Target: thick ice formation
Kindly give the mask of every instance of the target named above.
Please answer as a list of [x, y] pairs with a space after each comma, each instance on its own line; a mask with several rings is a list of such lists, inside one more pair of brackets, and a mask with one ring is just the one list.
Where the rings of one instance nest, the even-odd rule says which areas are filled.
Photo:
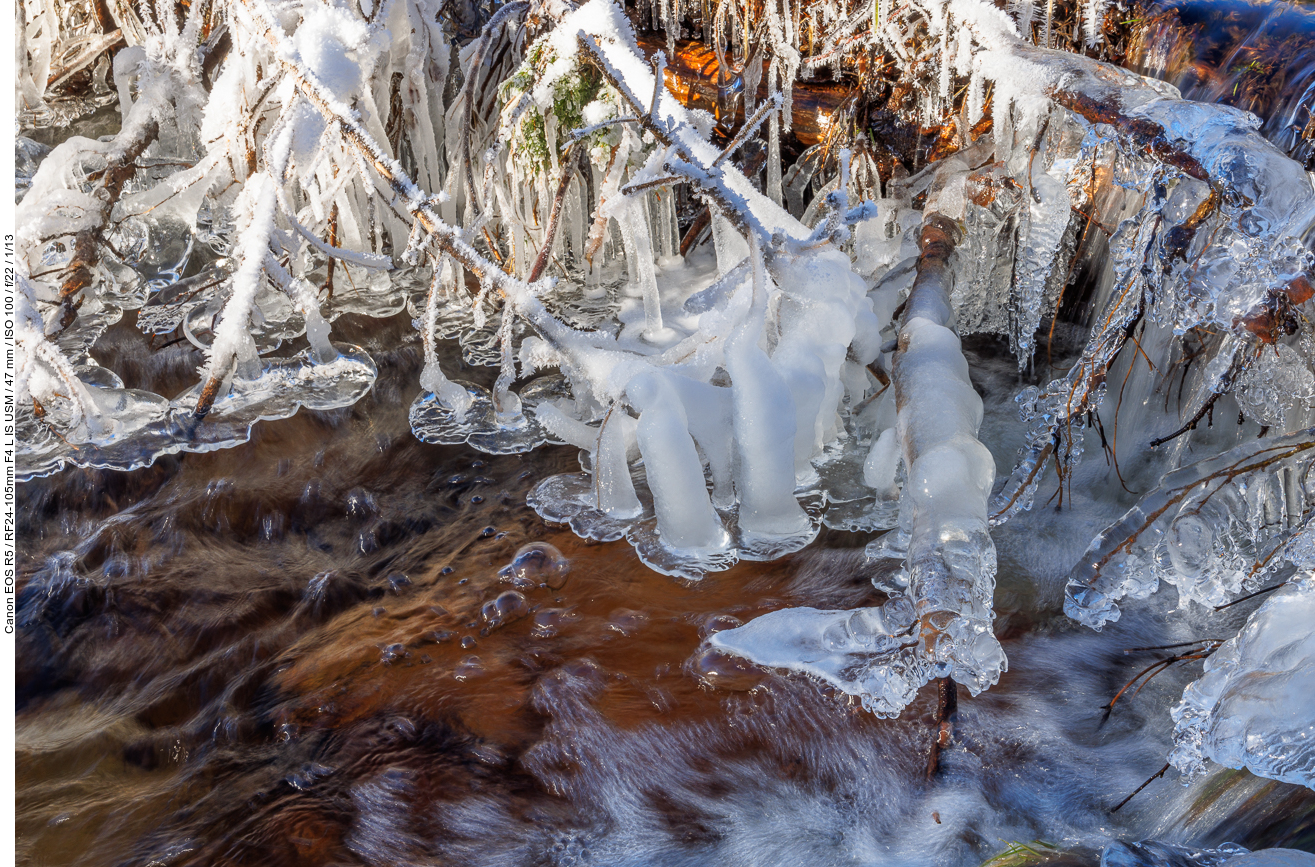
[[1304, 482], [1315, 462], [1315, 430], [1250, 442], [1219, 455], [1170, 473], [1119, 520], [1095, 538], [1069, 578], [1064, 609], [1068, 615], [1095, 629], [1119, 618], [1118, 600], [1146, 598], [1163, 581], [1173, 584], [1184, 599], [1211, 606], [1218, 606], [1267, 584], [1285, 568], [1315, 566], [1315, 553], [1308, 533], [1312, 506]]
[[1202, 772], [1207, 759], [1231, 768], [1245, 768], [1261, 776], [1315, 788], [1315, 629], [1315, 577], [1305, 570], [1276, 591], [1249, 619], [1241, 631], [1206, 659], [1204, 675], [1185, 689], [1182, 702], [1173, 709], [1175, 748], [1169, 757], [1174, 766], [1189, 776]]

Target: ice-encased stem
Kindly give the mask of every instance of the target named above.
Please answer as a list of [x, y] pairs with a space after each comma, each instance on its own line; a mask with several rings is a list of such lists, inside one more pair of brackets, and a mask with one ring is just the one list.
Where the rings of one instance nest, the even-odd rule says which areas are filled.
[[994, 459], [976, 437], [982, 417], [982, 402], [968, 379], [968, 366], [951, 326], [953, 319], [951, 257], [959, 237], [956, 223], [933, 212], [924, 219], [917, 273], [902, 318], [892, 376], [903, 458], [909, 476], [903, 491], [912, 514], [907, 524], [910, 536], [907, 561], [910, 578], [909, 591], [917, 616], [922, 655], [930, 665], [926, 676], [951, 676], [976, 694], [995, 683], [1005, 666], [1005, 657], [993, 633], [991, 604], [994, 590], [995, 553], [987, 518], [987, 503], [994, 479]]
[[637, 496], [630, 473], [627, 452], [630, 441], [635, 437], [636, 422], [621, 407], [614, 405], [604, 418], [598, 436], [593, 460], [598, 510], [611, 517], [621, 519], [637, 517], [642, 513], [642, 506]]
[[264, 264], [274, 226], [277, 199], [275, 181], [262, 171], [248, 179], [244, 192], [249, 213], [249, 222], [238, 240], [236, 254], [238, 265], [234, 274], [232, 293], [222, 312], [211, 349], [205, 373], [205, 382], [194, 411], [196, 418], [202, 418], [208, 413], [224, 382], [237, 360], [240, 351], [250, 340], [248, 328], [257, 293], [264, 274]]

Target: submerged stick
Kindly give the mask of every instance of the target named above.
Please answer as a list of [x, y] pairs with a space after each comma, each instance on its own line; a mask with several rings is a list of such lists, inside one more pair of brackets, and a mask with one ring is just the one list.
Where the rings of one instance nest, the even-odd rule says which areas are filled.
[[1163, 776], [1169, 769], [1172, 766], [1167, 762], [1163, 767], [1135, 789], [1135, 790], [1111, 809], [1111, 813], [1117, 812], [1143, 790], [1153, 781]]

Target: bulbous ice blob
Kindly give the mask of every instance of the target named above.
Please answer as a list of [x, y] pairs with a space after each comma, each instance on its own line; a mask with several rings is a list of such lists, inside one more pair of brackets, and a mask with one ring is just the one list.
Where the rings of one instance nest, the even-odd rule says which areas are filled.
[[754, 332], [744, 331], [734, 337], [726, 347], [727, 367], [734, 385], [732, 390], [735, 440], [741, 469], [735, 485], [740, 496], [739, 526], [742, 534], [789, 537], [809, 532], [809, 520], [794, 495], [796, 412], [788, 387], [768, 357], [758, 346]]
[[530, 543], [520, 548], [509, 565], [498, 572], [501, 580], [522, 589], [541, 587], [559, 589], [565, 585], [570, 569], [569, 561], [552, 545], [545, 543]]
[[1315, 620], [1315, 579], [1305, 576], [1294, 579], [1275, 592], [1250, 618], [1238, 635], [1223, 644], [1205, 662], [1203, 676], [1184, 691], [1182, 702], [1173, 709], [1175, 748], [1169, 757], [1174, 766], [1189, 776], [1202, 773], [1207, 759], [1232, 768], [1246, 768], [1263, 777], [1310, 787], [1315, 783], [1315, 644], [1311, 623]]
[[1173, 566], [1183, 578], [1195, 578], [1208, 566], [1216, 537], [1216, 529], [1199, 511], [1181, 515], [1170, 526], [1166, 546]]
[[486, 625], [491, 629], [502, 626], [519, 619], [529, 613], [529, 605], [525, 596], [516, 590], [509, 590], [499, 595], [496, 599], [485, 603], [482, 608], [482, 617]]

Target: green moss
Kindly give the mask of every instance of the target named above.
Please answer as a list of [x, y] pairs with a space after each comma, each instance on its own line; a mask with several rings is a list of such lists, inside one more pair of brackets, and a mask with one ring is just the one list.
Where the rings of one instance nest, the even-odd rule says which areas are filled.
[[[586, 126], [583, 111], [592, 102], [603, 99], [615, 107], [620, 100], [591, 65], [578, 63], [572, 70], [552, 83], [552, 114], [557, 121], [559, 156], [569, 142], [568, 131]], [[504, 110], [517, 104], [522, 96], [534, 88], [556, 56], [545, 40], [541, 40], [530, 47], [520, 67], [499, 86], [499, 100]], [[550, 166], [544, 115], [537, 106], [531, 106], [518, 120], [511, 144], [512, 150], [518, 159], [540, 171]], [[591, 134], [586, 143], [590, 148], [615, 144], [616, 130], [604, 129]]]

